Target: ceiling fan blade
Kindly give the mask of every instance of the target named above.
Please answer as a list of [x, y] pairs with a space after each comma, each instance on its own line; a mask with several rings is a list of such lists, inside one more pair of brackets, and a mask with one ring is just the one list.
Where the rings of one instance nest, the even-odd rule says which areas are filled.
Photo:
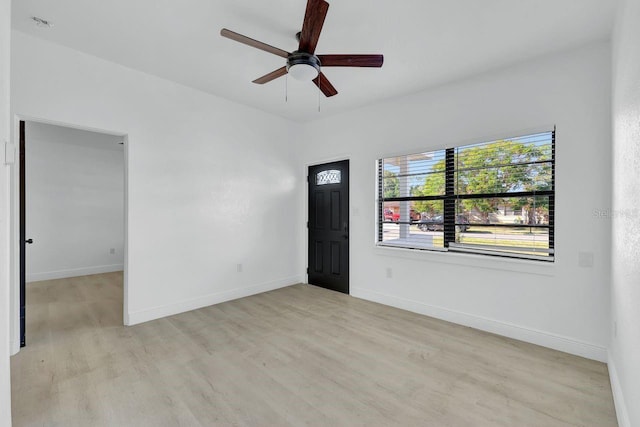
[[220, 32], [221, 36], [222, 36], [241, 43], [276, 55], [287, 59], [290, 53], [283, 50], [240, 34], [224, 28]]
[[326, 97], [330, 97], [338, 94], [338, 92], [322, 72], [312, 81], [316, 84]]
[[299, 50], [307, 53], [314, 54], [320, 35], [329, 6], [327, 2], [323, 0], [308, 0], [302, 30], [300, 36]]
[[384, 60], [383, 55], [340, 55], [335, 55], [332, 54], [328, 55], [318, 55], [322, 67], [382, 67]]
[[259, 78], [253, 81], [253, 83], [260, 84], [264, 84], [276, 79], [287, 74], [288, 73], [287, 68], [283, 66], [283, 67], [278, 69]]

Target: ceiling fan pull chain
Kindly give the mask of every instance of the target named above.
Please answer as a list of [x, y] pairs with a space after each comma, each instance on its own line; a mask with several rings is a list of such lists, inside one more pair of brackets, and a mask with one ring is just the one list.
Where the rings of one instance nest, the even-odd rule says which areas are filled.
[[320, 95], [322, 91], [321, 88], [322, 79], [319, 78], [319, 75], [318, 77], [318, 111], [320, 114], [321, 108], [320, 109], [321, 96]]
[[288, 101], [288, 75], [285, 75], [285, 103], [289, 102]]

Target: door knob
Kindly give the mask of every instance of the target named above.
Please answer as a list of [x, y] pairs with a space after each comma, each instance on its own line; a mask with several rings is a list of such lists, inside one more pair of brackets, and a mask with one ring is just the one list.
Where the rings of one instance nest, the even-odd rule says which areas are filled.
[[31, 238], [24, 241], [26, 242], [24, 243], [31, 244], [33, 243], [33, 239]]

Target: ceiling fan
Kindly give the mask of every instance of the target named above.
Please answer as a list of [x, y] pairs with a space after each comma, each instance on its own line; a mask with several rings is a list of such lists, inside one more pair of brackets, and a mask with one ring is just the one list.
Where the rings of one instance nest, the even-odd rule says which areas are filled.
[[320, 69], [327, 67], [382, 67], [383, 61], [383, 55], [339, 54], [315, 55], [315, 51], [329, 6], [325, 0], [308, 0], [305, 14], [302, 29], [296, 36], [299, 41], [299, 49], [291, 53], [224, 28], [220, 31], [222, 36], [230, 39], [279, 56], [286, 59], [286, 65], [253, 81], [253, 83], [264, 84], [288, 74], [299, 80], [307, 81], [312, 80], [327, 97], [337, 95], [337, 91]]

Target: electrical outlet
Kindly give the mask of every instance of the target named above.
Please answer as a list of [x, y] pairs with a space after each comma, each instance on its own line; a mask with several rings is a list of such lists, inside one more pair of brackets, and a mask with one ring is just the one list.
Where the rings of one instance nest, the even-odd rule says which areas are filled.
[[239, 263], [238, 265], [237, 263], [237, 272], [240, 273], [243, 271], [243, 264]]
[[388, 278], [392, 278], [393, 274], [392, 268], [387, 267], [386, 270], [386, 277]]
[[578, 263], [580, 267], [583, 267], [588, 268], [593, 267], [594, 263], [594, 256], [593, 252], [579, 252], [578, 255]]
[[112, 255], [116, 254], [115, 253], [115, 248], [110, 248], [109, 253]]

